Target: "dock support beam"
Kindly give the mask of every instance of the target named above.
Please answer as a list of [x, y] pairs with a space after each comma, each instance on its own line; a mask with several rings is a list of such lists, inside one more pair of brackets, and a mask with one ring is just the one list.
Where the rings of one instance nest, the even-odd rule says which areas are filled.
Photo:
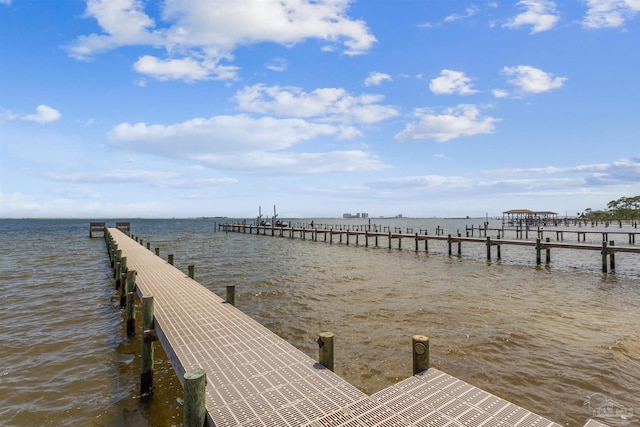
[[206, 414], [206, 396], [205, 392], [206, 388], [206, 372], [200, 368], [195, 368], [184, 373], [184, 400], [183, 427], [203, 427], [205, 422]]
[[413, 335], [412, 339], [413, 355], [413, 375], [420, 373], [429, 369], [429, 337], [422, 335]]
[[333, 343], [334, 334], [330, 332], [321, 332], [317, 341], [319, 345], [319, 363], [324, 366], [329, 370], [334, 371], [334, 341]]

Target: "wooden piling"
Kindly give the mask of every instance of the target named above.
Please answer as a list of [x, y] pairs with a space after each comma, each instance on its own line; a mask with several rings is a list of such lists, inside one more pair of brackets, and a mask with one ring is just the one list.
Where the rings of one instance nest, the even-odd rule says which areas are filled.
[[168, 254], [168, 262], [170, 265], [174, 265], [174, 254]]
[[491, 239], [488, 235], [486, 238], [486, 247], [487, 257], [487, 261], [491, 261]]
[[324, 366], [329, 370], [334, 371], [334, 334], [330, 332], [321, 332], [318, 339], [319, 349], [319, 363]]
[[538, 239], [536, 239], [536, 264], [539, 265], [541, 264], [541, 241], [538, 237]]
[[226, 288], [226, 302], [234, 306], [235, 306], [235, 285], [227, 285]]
[[200, 368], [187, 370], [184, 375], [184, 400], [183, 423], [183, 427], [203, 427], [205, 422], [206, 414], [206, 372]]
[[123, 283], [123, 288], [126, 289], [126, 315], [127, 321], [126, 325], [127, 332], [127, 336], [135, 336], [135, 300], [137, 296], [134, 289], [135, 281], [136, 271], [132, 271], [131, 274], [127, 274], [127, 278], [124, 284]]
[[[124, 281], [120, 288], [119, 297], [120, 295], [120, 307], [125, 309], [127, 302], [127, 295], [129, 287], [133, 288], [135, 284], [136, 270], [131, 270], [126, 272]], [[130, 286], [129, 283], [133, 283]]]
[[[612, 272], [615, 271], [615, 253], [613, 252], [611, 252], [609, 256], [610, 262], [610, 269]], [[615, 242], [610, 240], [609, 245], [611, 247], [615, 246]]]
[[160, 256], [160, 248], [156, 247], [155, 250], [155, 252], [156, 256]]
[[[142, 335], [141, 362], [141, 395], [146, 396], [152, 394], [153, 390], [153, 378], [154, 356], [153, 340], [149, 339], [147, 334], [143, 333]], [[154, 301], [153, 296], [143, 296], [142, 301], [142, 325], [143, 331], [154, 330]]]
[[189, 265], [188, 268], [188, 275], [191, 279], [195, 279], [195, 266], [193, 265]]
[[[549, 246], [547, 245], [545, 250], [546, 254], [546, 264], [549, 265], [551, 261], [551, 257], [550, 252], [551, 250]], [[550, 238], [547, 237], [546, 239], [546, 243], [548, 243], [550, 242]]]
[[413, 375], [420, 373], [429, 369], [429, 337], [422, 335], [412, 335], [413, 361]]
[[602, 256], [602, 272], [606, 273], [607, 271], [607, 247], [607, 243], [608, 242], [604, 241], [602, 243], [602, 248], [601, 252]]

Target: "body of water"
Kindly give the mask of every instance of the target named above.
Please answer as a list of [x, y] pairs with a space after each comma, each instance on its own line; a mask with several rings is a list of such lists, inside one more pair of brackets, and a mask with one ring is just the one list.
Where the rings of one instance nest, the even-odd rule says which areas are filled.
[[[411, 375], [411, 335], [422, 334], [431, 337], [431, 365], [566, 426], [582, 426], [597, 408], [584, 402], [608, 400], [632, 415], [628, 420], [618, 419], [620, 425], [640, 426], [640, 256], [617, 254], [615, 274], [601, 274], [601, 257], [598, 251], [552, 250], [552, 265], [535, 266], [535, 249], [502, 246], [502, 261], [487, 262], [485, 245], [463, 243], [463, 257], [447, 257], [446, 242], [429, 242], [429, 253], [414, 252], [412, 241], [403, 251], [369, 247], [293, 239], [214, 231], [217, 219], [131, 220], [132, 232], [160, 249], [162, 257], [174, 253], [176, 267], [186, 272], [188, 265], [195, 265], [196, 280], [224, 298], [226, 285], [235, 284], [237, 307], [312, 357], [317, 358], [317, 334], [323, 330], [335, 333], [335, 372], [367, 393], [374, 393]], [[155, 395], [148, 401], [139, 397], [140, 353], [139, 337], [127, 338], [103, 239], [88, 239], [89, 220], [0, 220], [0, 425], [15, 426], [65, 425], [102, 426], [180, 426], [182, 421], [181, 387], [160, 346], [156, 345]], [[483, 224], [483, 220], [403, 219], [376, 220], [371, 222], [392, 227], [426, 229], [433, 235], [438, 225], [453, 235], [467, 226]], [[354, 224], [365, 220], [315, 220], [317, 224]], [[501, 226], [499, 221], [491, 221], [491, 227]], [[624, 235], [617, 244], [627, 244]], [[592, 235], [595, 244], [602, 236]]]

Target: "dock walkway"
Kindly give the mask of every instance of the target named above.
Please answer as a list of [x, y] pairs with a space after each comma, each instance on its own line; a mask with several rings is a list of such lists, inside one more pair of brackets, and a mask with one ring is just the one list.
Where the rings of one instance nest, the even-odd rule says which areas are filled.
[[[374, 426], [400, 427], [405, 426], [534, 427], [562, 427], [557, 424], [434, 368], [429, 369], [372, 395], [368, 396], [276, 335], [116, 228], [108, 228], [107, 232], [126, 258], [128, 271], [136, 271], [136, 291], [140, 297], [154, 296], [154, 329], [179, 379], [184, 384], [184, 373], [199, 367], [206, 372], [207, 382], [206, 393], [207, 425], [219, 427], [238, 426], [248, 427], [319, 426], [341, 427]], [[588, 427], [602, 427], [600, 423], [590, 420]]]

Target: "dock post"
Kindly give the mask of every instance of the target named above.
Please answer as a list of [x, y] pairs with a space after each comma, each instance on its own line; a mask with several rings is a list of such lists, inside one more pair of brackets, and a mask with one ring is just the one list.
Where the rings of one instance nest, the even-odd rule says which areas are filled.
[[232, 305], [235, 306], [235, 285], [227, 285], [226, 288], [226, 302]]
[[413, 375], [420, 373], [429, 369], [429, 337], [422, 335], [412, 335], [413, 359]]
[[174, 254], [168, 254], [168, 262], [170, 265], [174, 265]]
[[[610, 256], [609, 254], [610, 262], [610, 268], [612, 272], [615, 271], [615, 253], [613, 252], [611, 252]], [[609, 244], [609, 246], [613, 247], [615, 245], [614, 241], [610, 241]]]
[[[549, 246], [547, 246], [546, 249], [546, 264], [549, 265], [551, 261], [551, 259], [550, 250], [551, 250]], [[550, 242], [550, 238], [548, 236], [546, 239], [546, 243], [548, 243]]]
[[392, 247], [392, 237], [391, 237], [392, 235], [390, 230], [388, 233], [388, 249], [391, 249]]
[[156, 247], [155, 248], [155, 254], [156, 256], [160, 256], [160, 248]]
[[487, 261], [491, 261], [491, 238], [488, 236], [487, 235], [486, 241], [487, 259]]
[[206, 396], [205, 392], [206, 388], [206, 372], [200, 368], [194, 368], [184, 373], [184, 400], [183, 423], [183, 427], [203, 427], [205, 422], [206, 414]]
[[[153, 377], [154, 355], [153, 340], [146, 337], [145, 333], [142, 334], [141, 361], [141, 396], [147, 396], [153, 393]], [[142, 327], [143, 331], [154, 329], [154, 301], [153, 296], [143, 296], [142, 301]]]
[[127, 336], [135, 336], [135, 300], [136, 294], [134, 290], [135, 278], [137, 273], [135, 270], [126, 273], [126, 281], [122, 286], [126, 291], [126, 300]]
[[334, 334], [330, 332], [321, 332], [317, 341], [319, 345], [319, 363], [324, 366], [329, 370], [334, 371], [334, 341], [333, 343]]
[[114, 267], [114, 279], [118, 277], [121, 271], [120, 268], [120, 264], [122, 256], [122, 250], [118, 248], [115, 252]]
[[[126, 289], [127, 289], [126, 285], [126, 281], [123, 283], [121, 283], [119, 288], [117, 288], [118, 290], [119, 295], [120, 299], [120, 308], [125, 308], [126, 306], [126, 300], [127, 296]], [[129, 273], [130, 272], [125, 273], [128, 275]]]
[[193, 265], [189, 265], [188, 268], [188, 276], [192, 279], [196, 278], [195, 277], [195, 266]]
[[[501, 259], [501, 245], [499, 244], [496, 245], [497, 253], [497, 260], [500, 261]], [[497, 240], [500, 240], [500, 232], [498, 229], [498, 233]]]
[[415, 233], [415, 251], [418, 252], [419, 250], [419, 246], [418, 233]]
[[[462, 241], [458, 240], [457, 245], [457, 253], [458, 257], [461, 257], [461, 242]], [[461, 236], [461, 235], [458, 231], [458, 238], [462, 237]]]
[[147, 250], [151, 250], [151, 246], [150, 242], [147, 242], [146, 244]]
[[447, 240], [448, 250], [448, 255], [451, 256], [452, 254], [452, 241], [451, 234], [448, 234]]
[[541, 264], [541, 241], [538, 237], [536, 240], [536, 264], [539, 265]]
[[123, 285], [122, 282], [122, 277], [126, 274], [127, 270], [127, 257], [121, 257], [120, 262], [119, 272], [117, 274], [115, 286], [117, 290], [118, 289]]
[[602, 251], [601, 249], [602, 257], [602, 272], [606, 273], [607, 271], [607, 252], [608, 254], [607, 247], [607, 243], [608, 242], [604, 241], [602, 243]]

